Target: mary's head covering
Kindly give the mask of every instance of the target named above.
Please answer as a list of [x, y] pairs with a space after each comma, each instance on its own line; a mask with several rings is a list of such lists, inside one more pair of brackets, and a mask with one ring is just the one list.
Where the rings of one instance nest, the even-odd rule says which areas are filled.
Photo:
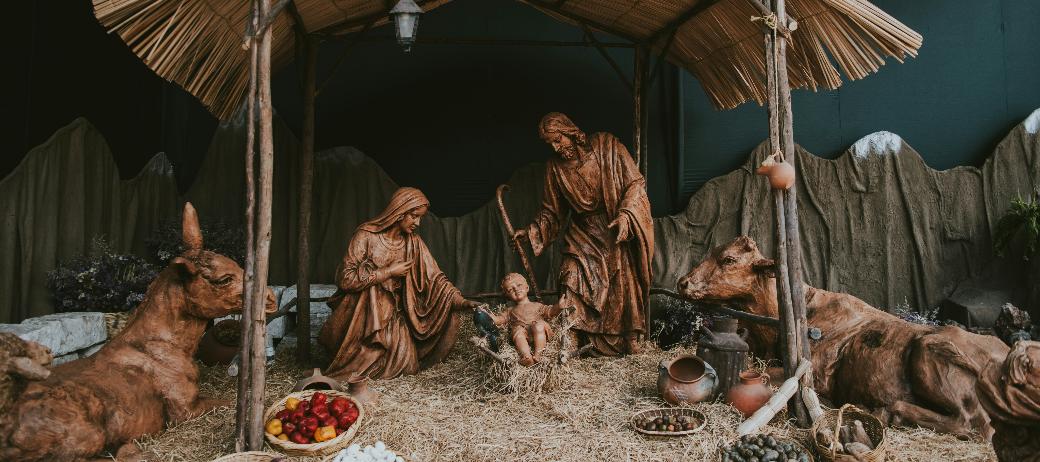
[[370, 220], [360, 225], [359, 229], [375, 233], [382, 232], [396, 223], [401, 220], [404, 215], [410, 211], [423, 206], [429, 207], [429, 202], [425, 195], [418, 189], [409, 187], [402, 187], [395, 191], [388, 204], [381, 214]]

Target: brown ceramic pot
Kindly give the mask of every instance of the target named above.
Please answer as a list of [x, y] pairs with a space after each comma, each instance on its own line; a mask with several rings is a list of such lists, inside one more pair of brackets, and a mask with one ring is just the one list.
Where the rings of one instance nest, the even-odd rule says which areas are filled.
[[672, 405], [697, 403], [706, 399], [711, 395], [717, 383], [717, 375], [713, 367], [695, 355], [682, 355], [670, 360], [661, 361], [659, 367], [658, 390], [664, 400]]
[[196, 353], [196, 357], [207, 366], [222, 365], [229, 365], [241, 348], [237, 336], [225, 334], [240, 331], [240, 322], [232, 319], [225, 319], [208, 329], [200, 340]]
[[771, 389], [765, 384], [769, 379], [768, 375], [762, 374], [756, 371], [745, 371], [740, 374], [740, 383], [731, 387], [727, 395], [727, 402], [731, 404], [747, 418], [764, 405], [771, 398], [773, 393]]

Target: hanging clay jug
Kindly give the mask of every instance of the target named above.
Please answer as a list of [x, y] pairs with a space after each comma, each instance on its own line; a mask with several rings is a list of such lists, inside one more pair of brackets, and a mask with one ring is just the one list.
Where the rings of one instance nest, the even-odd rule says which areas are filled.
[[322, 374], [320, 368], [314, 368], [311, 376], [299, 380], [295, 385], [293, 389], [294, 392], [302, 391], [308, 389], [323, 389], [341, 391], [346, 391], [345, 387], [338, 381]]
[[749, 417], [766, 403], [772, 397], [773, 393], [771, 389], [765, 384], [768, 380], [768, 375], [762, 374], [756, 371], [745, 371], [740, 374], [740, 383], [731, 387], [726, 397], [727, 401], [743, 414], [745, 418]]
[[777, 162], [776, 159], [779, 153], [774, 153], [766, 158], [754, 173], [768, 177], [772, 189], [786, 190], [791, 188], [795, 184], [796, 175], [794, 167], [785, 160]]
[[368, 387], [369, 378], [363, 375], [355, 374], [347, 380], [348, 388], [348, 393], [364, 405], [373, 405], [377, 403], [379, 399], [378, 393]]
[[713, 367], [695, 355], [681, 355], [670, 360], [663, 360], [659, 366], [658, 390], [664, 400], [673, 405], [697, 403], [709, 398], [717, 385], [717, 376]]

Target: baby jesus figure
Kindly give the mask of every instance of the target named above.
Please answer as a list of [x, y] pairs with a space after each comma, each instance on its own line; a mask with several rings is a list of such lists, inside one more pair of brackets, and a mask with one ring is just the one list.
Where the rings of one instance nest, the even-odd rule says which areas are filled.
[[502, 279], [501, 286], [503, 291], [509, 300], [515, 303], [512, 307], [498, 314], [488, 313], [498, 327], [507, 326], [517, 352], [519, 356], [519, 364], [530, 367], [536, 360], [540, 360], [540, 356], [546, 345], [548, 339], [552, 337], [553, 333], [546, 319], [552, 319], [560, 313], [560, 309], [529, 300], [528, 295], [529, 287], [524, 277], [516, 273], [509, 273]]

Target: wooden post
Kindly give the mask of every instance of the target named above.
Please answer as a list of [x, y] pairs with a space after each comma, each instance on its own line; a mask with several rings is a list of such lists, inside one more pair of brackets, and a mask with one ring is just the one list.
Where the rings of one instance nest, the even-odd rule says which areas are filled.
[[303, 80], [302, 84], [303, 108], [302, 138], [300, 148], [300, 160], [297, 268], [297, 340], [296, 350], [298, 360], [305, 365], [310, 365], [310, 327], [309, 258], [310, 254], [309, 241], [312, 201], [313, 166], [315, 126], [316, 71], [318, 45], [315, 39], [307, 36], [301, 25], [297, 28], [296, 39], [303, 44], [302, 56], [297, 56], [297, 63], [303, 63]]
[[[798, 239], [797, 208], [792, 209], [787, 199], [794, 194], [780, 190], [773, 190], [777, 243], [777, 293], [780, 312], [782, 345], [781, 352], [784, 363], [785, 378], [793, 378], [801, 357], [809, 361], [808, 355], [802, 353], [808, 349], [804, 317], [804, 290], [801, 279], [800, 246], [791, 244]], [[770, 30], [765, 36], [770, 144], [770, 153], [782, 151], [789, 163], [795, 155], [787, 139], [794, 140], [791, 130], [790, 95], [786, 60], [783, 54], [785, 38], [774, 30]], [[796, 388], [788, 405], [801, 426], [809, 426], [809, 418], [802, 400], [800, 389]], [[778, 0], [773, 5], [773, 13], [783, 12], [783, 0]], [[801, 322], [799, 322], [798, 300], [801, 301]], [[808, 380], [811, 387], [811, 372]], [[777, 20], [781, 25], [786, 21]], [[795, 220], [792, 228], [792, 216]], [[797, 273], [798, 279], [792, 278]]]
[[[792, 305], [794, 310], [795, 330], [799, 353], [805, 361], [811, 361], [808, 332], [804, 282], [797, 197], [798, 181], [784, 193], [785, 215], [785, 225], [787, 236], [787, 247]], [[797, 156], [796, 147], [793, 137], [793, 116], [786, 53], [787, 37], [777, 33], [777, 42], [778, 82], [780, 111], [783, 130], [782, 142], [786, 160], [797, 170]], [[799, 392], [796, 396], [797, 401], [795, 409], [800, 424], [805, 427], [811, 424]], [[777, 23], [787, 26], [788, 21], [785, 8], [785, 0], [776, 0]], [[812, 370], [802, 376], [802, 385], [806, 387], [814, 387]]]
[[[273, 135], [271, 93], [271, 58], [272, 36], [271, 28], [265, 28], [260, 36], [258, 45], [257, 88], [257, 101], [259, 108], [259, 177], [255, 241], [255, 275], [249, 324], [251, 332], [251, 341], [249, 369], [242, 372], [250, 376], [250, 385], [247, 436], [247, 448], [253, 452], [263, 449], [263, 398], [265, 390], [265, 350], [266, 326], [264, 309], [266, 298], [272, 215], [273, 151]], [[270, 7], [269, 0], [258, 0], [260, 17], [267, 17]]]
[[[255, 114], [257, 47], [256, 41], [251, 39], [249, 43], [250, 53], [249, 82], [247, 95], [245, 172], [246, 180], [246, 208], [245, 212], [246, 244], [246, 259], [244, 272], [241, 347], [239, 355], [241, 371], [238, 375], [238, 392], [236, 412], [236, 452], [247, 452], [247, 443], [249, 407], [251, 358], [250, 351], [252, 343], [251, 315], [255, 268], [255, 238], [254, 234], [255, 190], [254, 158], [255, 144]], [[252, 19], [248, 27], [247, 34], [251, 37], [259, 22], [257, 1], [252, 3]]]
[[646, 119], [648, 115], [648, 110], [646, 98], [647, 94], [649, 62], [649, 50], [644, 46], [639, 46], [634, 49], [633, 109], [633, 154], [639, 166], [641, 172], [645, 178], [646, 172]]

